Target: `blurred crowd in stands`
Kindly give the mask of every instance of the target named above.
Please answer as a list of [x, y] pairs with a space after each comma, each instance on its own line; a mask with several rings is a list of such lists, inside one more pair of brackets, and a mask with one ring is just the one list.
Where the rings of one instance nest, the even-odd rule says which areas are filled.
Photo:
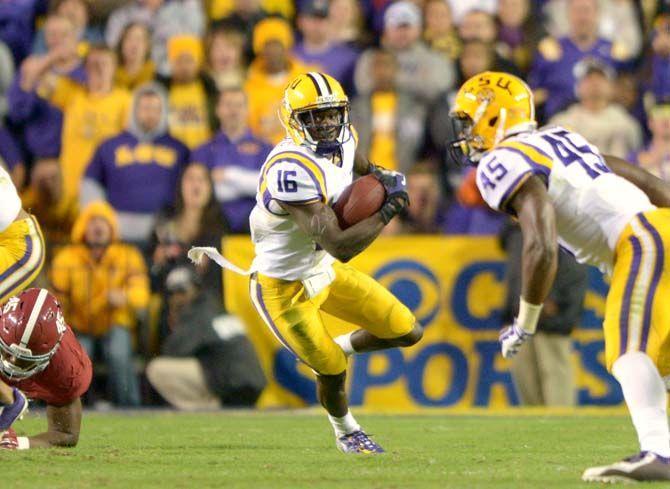
[[[160, 354], [191, 359], [188, 369], [154, 358], [146, 371], [155, 389], [179, 407], [177, 372], [190, 372], [182, 386], [200, 386], [203, 405], [239, 398], [252, 405], [264, 382], [251, 349], [242, 384], [229, 385], [214, 359], [240, 328], [223, 310], [220, 269], [206, 264], [191, 275], [183, 263], [191, 244], [218, 246], [223, 235], [249, 232], [248, 216], [253, 206], [258, 172], [269, 150], [285, 135], [277, 114], [285, 84], [302, 71], [319, 70], [338, 78], [350, 96], [352, 120], [360, 136], [359, 150], [377, 164], [407, 173], [411, 205], [408, 213], [388, 227], [387, 234], [424, 233], [498, 235], [507, 222], [486, 208], [476, 188], [472, 169], [461, 168], [446, 159], [445, 143], [451, 138], [448, 110], [462, 81], [491, 68], [523, 77], [534, 91], [539, 123], [560, 124], [580, 132], [604, 152], [624, 157], [663, 178], [670, 177], [670, 2], [663, 0], [86, 0], [4, 0], [0, 6], [0, 157], [22, 194], [24, 206], [37, 216], [47, 239], [50, 260], [41, 282], [50, 285], [66, 307], [66, 317], [106, 375], [98, 400], [110, 399], [117, 405], [136, 406], [149, 395], [138, 378], [137, 354], [146, 360]], [[181, 341], [186, 316], [202, 326], [197, 341]], [[175, 385], [163, 386], [166, 377]]]

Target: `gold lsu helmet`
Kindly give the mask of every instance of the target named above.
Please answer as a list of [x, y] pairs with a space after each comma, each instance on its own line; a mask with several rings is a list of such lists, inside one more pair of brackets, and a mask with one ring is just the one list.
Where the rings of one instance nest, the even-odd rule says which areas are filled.
[[535, 112], [532, 91], [520, 78], [506, 73], [487, 71], [472, 77], [462, 85], [456, 96], [454, 104], [450, 112], [455, 139], [447, 145], [451, 156], [458, 162], [470, 163], [478, 160], [482, 153], [494, 147], [507, 136], [536, 129]]
[[[331, 154], [339, 148], [352, 137], [350, 126], [349, 111], [349, 100], [339, 82], [329, 75], [317, 72], [310, 72], [301, 74], [291, 81], [285, 90], [279, 114], [280, 119], [289, 137], [297, 144], [305, 146], [320, 154]], [[323, 110], [333, 108], [339, 109], [339, 120], [328, 125], [318, 125], [314, 118], [314, 113]], [[330, 137], [324, 138], [317, 137], [319, 132], [328, 133]]]

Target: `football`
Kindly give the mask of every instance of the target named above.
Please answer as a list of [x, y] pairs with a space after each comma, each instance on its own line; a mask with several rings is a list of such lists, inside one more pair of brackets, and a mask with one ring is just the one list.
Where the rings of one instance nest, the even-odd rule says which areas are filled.
[[344, 190], [333, 207], [341, 229], [346, 229], [355, 224], [371, 216], [380, 210], [385, 200], [386, 196], [385, 189], [378, 179], [372, 175], [366, 175], [356, 180]]

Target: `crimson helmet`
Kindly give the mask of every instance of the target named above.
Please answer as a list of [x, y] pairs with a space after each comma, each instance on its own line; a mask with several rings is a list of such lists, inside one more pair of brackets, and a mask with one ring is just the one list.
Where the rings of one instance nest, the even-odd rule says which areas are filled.
[[60, 304], [54, 296], [45, 289], [37, 288], [32, 288], [24, 291], [20, 294], [9, 299], [0, 312], [0, 372], [12, 379], [25, 379], [44, 370], [58, 349], [66, 328]]

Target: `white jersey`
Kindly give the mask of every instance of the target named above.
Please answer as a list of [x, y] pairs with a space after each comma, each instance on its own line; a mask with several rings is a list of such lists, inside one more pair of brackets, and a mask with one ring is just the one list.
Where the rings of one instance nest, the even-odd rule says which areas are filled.
[[337, 165], [329, 158], [320, 156], [307, 148], [296, 144], [288, 137], [280, 142], [268, 156], [261, 170], [255, 205], [250, 217], [250, 227], [256, 255], [251, 269], [268, 276], [288, 280], [301, 280], [332, 264], [335, 259], [315, 243], [308, 235], [304, 233], [276, 201], [297, 204], [305, 204], [319, 201], [331, 206], [353, 180], [354, 159], [356, 140], [353, 134], [342, 146], [341, 165]]
[[0, 166], [0, 232], [4, 231], [17, 217], [22, 207], [20, 198], [10, 176], [5, 169]]
[[505, 207], [510, 199], [528, 177], [534, 174], [542, 176], [547, 183], [549, 197], [554, 206], [560, 245], [575, 256], [580, 263], [587, 263], [595, 266], [605, 273], [612, 273], [614, 252], [619, 237], [625, 227], [635, 215], [655, 208], [645, 193], [633, 184], [612, 172], [595, 146], [588, 143], [582, 136], [558, 126], [553, 126], [512, 137], [483, 155], [477, 167], [477, 185], [485, 201], [495, 210], [510, 211]]

